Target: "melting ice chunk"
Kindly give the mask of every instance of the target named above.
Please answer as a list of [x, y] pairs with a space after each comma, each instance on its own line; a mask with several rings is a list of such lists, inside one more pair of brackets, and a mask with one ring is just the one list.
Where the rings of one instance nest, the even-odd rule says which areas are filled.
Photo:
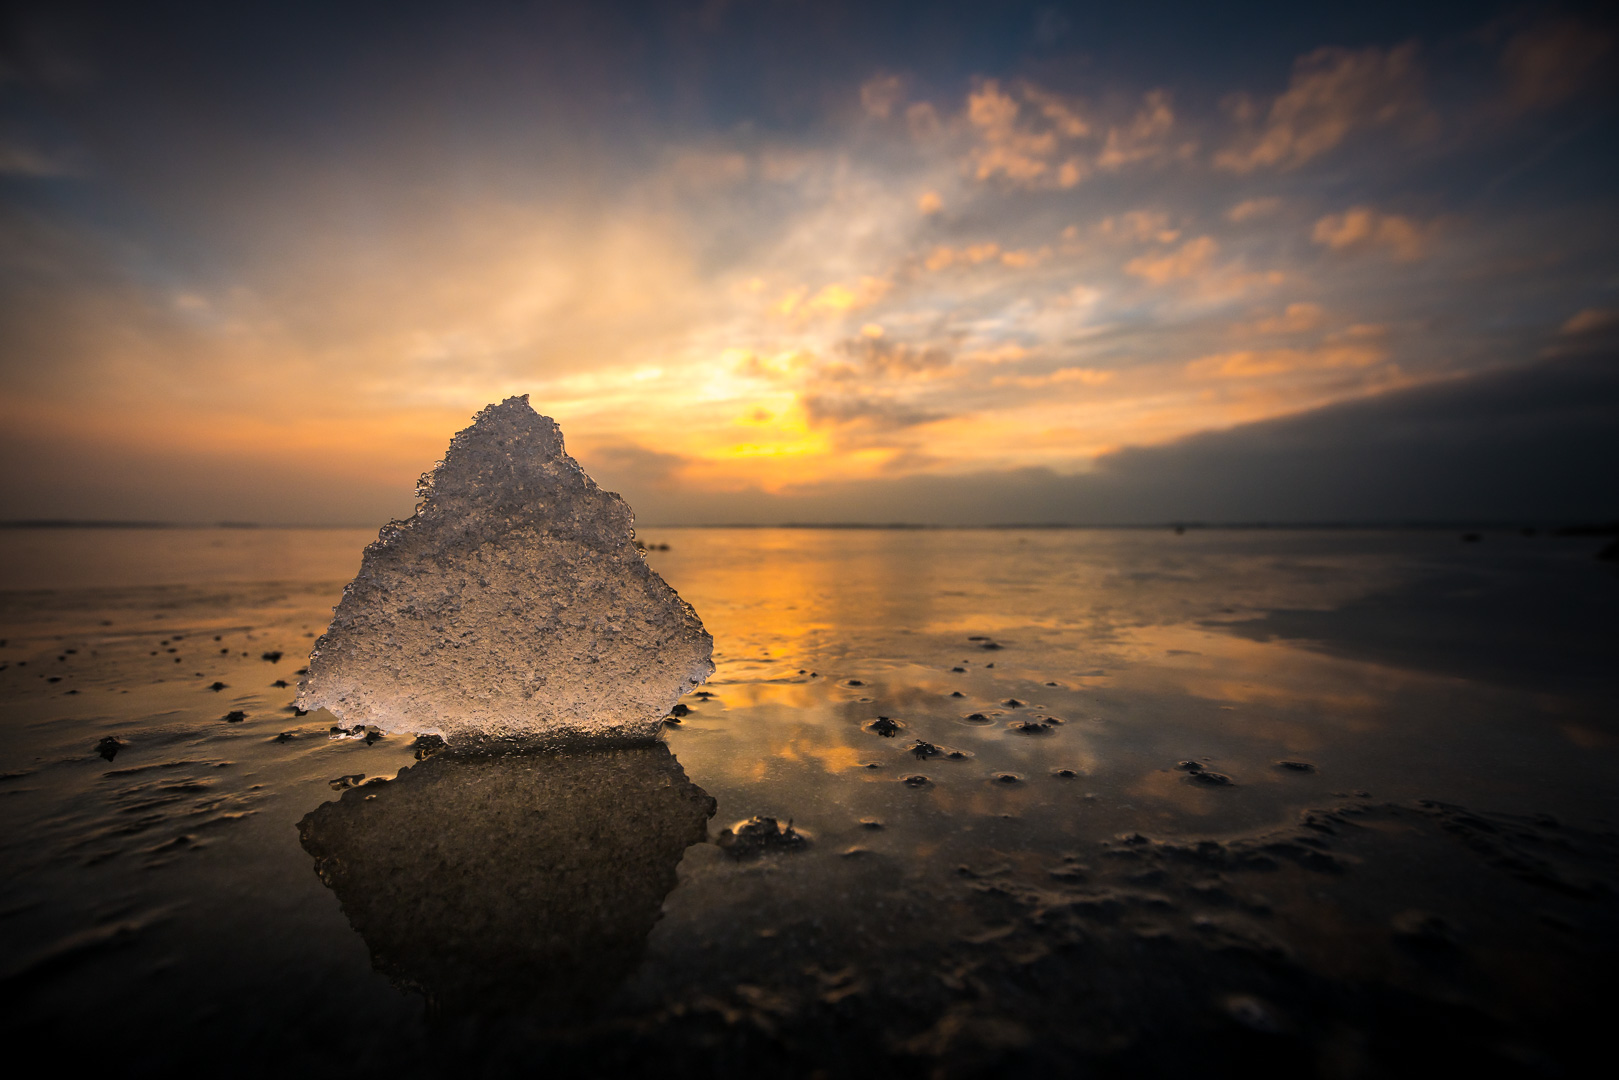
[[565, 451], [559, 425], [531, 409], [525, 395], [486, 408], [453, 438], [443, 461], [418, 484], [419, 506], [411, 519], [388, 524], [365, 552], [359, 573], [346, 589], [329, 628], [316, 644], [297, 696], [300, 709], [325, 707], [348, 723], [372, 725], [384, 731], [563, 742], [581, 739], [651, 740], [677, 699], [713, 674], [712, 641], [695, 612], [648, 566], [634, 545], [632, 512], [620, 495], [602, 490]]

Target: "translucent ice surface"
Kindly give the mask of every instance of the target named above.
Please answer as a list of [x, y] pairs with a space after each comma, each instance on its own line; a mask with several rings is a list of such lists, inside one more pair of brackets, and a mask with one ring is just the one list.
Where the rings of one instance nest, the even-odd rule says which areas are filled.
[[711, 637], [691, 607], [647, 565], [634, 543], [632, 510], [619, 495], [602, 490], [566, 452], [558, 424], [533, 411], [524, 395], [488, 407], [452, 439], [444, 460], [420, 482], [418, 511], [409, 520], [389, 524], [365, 551], [360, 572], [346, 589], [327, 632], [317, 641], [297, 701], [302, 709], [326, 708], [349, 724], [365, 724], [389, 732], [434, 733], [455, 740], [482, 737], [564, 742], [585, 739], [632, 741], [655, 739], [663, 718], [680, 697], [713, 674]]

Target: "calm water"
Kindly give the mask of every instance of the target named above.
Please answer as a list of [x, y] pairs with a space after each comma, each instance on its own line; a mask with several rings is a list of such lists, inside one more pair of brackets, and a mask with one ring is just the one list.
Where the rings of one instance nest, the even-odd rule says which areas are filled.
[[[333, 530], [0, 531], [0, 806], [5, 808], [0, 937], [12, 1038], [81, 1045], [134, 1072], [216, 1062], [262, 1069], [529, 1072], [977, 1074], [1183, 1070], [1373, 1076], [1448, 1064], [1555, 1074], [1597, 1035], [1615, 950], [1618, 574], [1588, 539], [1413, 532], [644, 530], [650, 560], [714, 632], [718, 673], [658, 748], [493, 757], [419, 753], [407, 738], [333, 738], [333, 717], [291, 709], [298, 673], [372, 532]], [[760, 853], [722, 831], [758, 814], [789, 822], [802, 841]]]

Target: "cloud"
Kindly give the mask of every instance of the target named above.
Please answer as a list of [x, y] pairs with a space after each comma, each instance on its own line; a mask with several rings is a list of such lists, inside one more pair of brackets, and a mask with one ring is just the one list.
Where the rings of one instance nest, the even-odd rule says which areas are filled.
[[1312, 241], [1335, 251], [1363, 251], [1377, 249], [1387, 250], [1397, 261], [1414, 261], [1424, 256], [1438, 232], [1437, 223], [1421, 224], [1403, 216], [1382, 214], [1368, 207], [1359, 206], [1337, 214], [1330, 214], [1318, 220], [1312, 231]]
[[72, 155], [51, 154], [34, 147], [16, 143], [0, 143], [0, 175], [41, 178], [66, 178], [80, 175], [82, 170]]
[[1245, 200], [1231, 207], [1226, 214], [1227, 219], [1236, 224], [1272, 214], [1280, 205], [1280, 199], [1273, 197], [1258, 197]]
[[1012, 96], [1002, 90], [996, 80], [990, 79], [969, 95], [966, 116], [980, 136], [981, 144], [972, 153], [974, 175], [979, 181], [1001, 176], [1016, 183], [1031, 184], [1048, 176], [1053, 168], [1048, 160], [1057, 148], [1057, 135], [1050, 131], [1036, 132], [1026, 130], [1019, 125], [1020, 106]]
[[800, 319], [818, 315], [838, 315], [876, 304], [891, 289], [891, 281], [866, 275], [851, 285], [833, 281], [812, 294], [807, 287], [799, 286], [782, 295], [771, 308], [775, 313], [784, 317]]
[[1127, 165], [1143, 161], [1157, 161], [1170, 155], [1166, 140], [1174, 125], [1174, 115], [1168, 91], [1154, 90], [1147, 93], [1142, 106], [1128, 124], [1110, 127], [1105, 144], [1096, 162], [1098, 168], [1115, 172]]
[[944, 419], [944, 414], [926, 411], [890, 398], [850, 395], [806, 394], [800, 402], [811, 427], [854, 427], [869, 432], [888, 433]]
[[1132, 210], [1122, 214], [1104, 217], [1097, 230], [1104, 237], [1111, 240], [1166, 244], [1172, 243], [1180, 236], [1180, 231], [1170, 227], [1168, 214], [1161, 211]]
[[1251, 333], [1261, 335], [1276, 335], [1306, 332], [1318, 329], [1325, 321], [1325, 311], [1320, 305], [1310, 302], [1296, 302], [1288, 304], [1281, 314], [1263, 318], [1239, 328], [1239, 332]]
[[1261, 109], [1249, 98], [1240, 95], [1230, 100], [1233, 113], [1246, 129], [1236, 142], [1215, 154], [1215, 166], [1241, 174], [1264, 168], [1292, 169], [1338, 146], [1354, 131], [1383, 127], [1425, 116], [1415, 42], [1389, 50], [1322, 48], [1297, 59], [1288, 89], [1274, 99], [1257, 129], [1252, 125]]
[[1286, 348], [1234, 351], [1202, 357], [1187, 364], [1186, 373], [1193, 378], [1247, 379], [1322, 370], [1363, 368], [1378, 364], [1387, 358], [1387, 351], [1379, 345], [1367, 343], [1335, 343], [1308, 349]]
[[839, 344], [839, 351], [853, 360], [869, 375], [887, 378], [902, 378], [915, 375], [936, 373], [951, 365], [953, 358], [949, 350], [936, 346], [919, 347], [892, 341], [876, 335], [863, 334], [859, 337], [845, 340]]
[[1509, 96], [1517, 108], [1525, 110], [1552, 107], [1578, 95], [1591, 87], [1604, 74], [1605, 60], [1614, 49], [1615, 36], [1610, 28], [1575, 16], [1549, 17], [1513, 35], [1503, 50], [1500, 63], [1509, 85]]
[[1564, 335], [1572, 336], [1588, 334], [1608, 329], [1619, 324], [1619, 312], [1604, 309], [1588, 308], [1580, 311], [1569, 318], [1561, 327], [1559, 332]]
[[1125, 271], [1157, 285], [1196, 276], [1207, 270], [1218, 249], [1218, 244], [1213, 238], [1205, 235], [1189, 240], [1178, 249], [1169, 253], [1137, 256], [1125, 264]]
[[1083, 367], [1064, 367], [1042, 375], [998, 376], [990, 381], [993, 387], [1015, 387], [1023, 389], [1045, 389], [1053, 387], [1076, 384], [1087, 386], [1100, 386], [1113, 381], [1115, 372]]
[[860, 92], [862, 107], [869, 116], [879, 119], [887, 119], [903, 97], [903, 83], [896, 75], [873, 77], [862, 85]]
[[1104, 454], [1089, 473], [1065, 474], [1044, 467], [803, 484], [784, 496], [719, 498], [699, 492], [664, 500], [668, 517], [641, 514], [646, 521], [833, 522], [911, 522], [953, 525], [1004, 523], [1345, 522], [1551, 521], [1608, 518], [1619, 503], [1619, 365], [1612, 354], [1565, 359], [1428, 383], [1165, 443]]

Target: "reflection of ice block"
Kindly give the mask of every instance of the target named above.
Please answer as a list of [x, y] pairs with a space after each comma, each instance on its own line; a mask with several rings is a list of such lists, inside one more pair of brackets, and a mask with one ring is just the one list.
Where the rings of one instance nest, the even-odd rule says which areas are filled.
[[695, 613], [647, 564], [634, 544], [632, 511], [620, 496], [600, 489], [565, 451], [559, 426], [530, 409], [525, 396], [487, 407], [451, 441], [446, 457], [419, 485], [420, 505], [411, 519], [389, 524], [365, 551], [360, 572], [346, 590], [328, 631], [317, 641], [297, 699], [301, 709], [324, 707], [346, 721], [396, 732], [567, 740], [581, 738], [651, 740], [677, 699], [712, 674], [712, 639]]
[[686, 846], [703, 841], [716, 802], [690, 780], [664, 744], [590, 750], [465, 756], [442, 752], [380, 784], [363, 785], [312, 811], [298, 824], [302, 843], [371, 952], [375, 966], [402, 988], [422, 992], [434, 1011], [449, 1014], [526, 1011], [561, 1022], [587, 1011], [609, 995], [637, 966]]

